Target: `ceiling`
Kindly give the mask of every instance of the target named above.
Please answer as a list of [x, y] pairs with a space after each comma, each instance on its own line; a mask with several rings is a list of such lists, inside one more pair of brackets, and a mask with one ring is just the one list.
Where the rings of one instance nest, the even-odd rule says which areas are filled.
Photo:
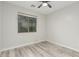
[[[62, 8], [68, 6], [73, 3], [77, 3], [74, 1], [52, 1], [48, 3], [52, 5], [52, 8], [47, 7], [47, 6], [39, 8], [36, 8], [42, 3], [38, 1], [8, 1], [8, 2], [13, 4], [16, 5], [20, 6], [33, 11], [36, 12], [41, 13], [39, 14], [44, 14], [45, 15], [50, 14], [50, 13]], [[32, 5], [35, 5], [35, 7], [30, 6]]]

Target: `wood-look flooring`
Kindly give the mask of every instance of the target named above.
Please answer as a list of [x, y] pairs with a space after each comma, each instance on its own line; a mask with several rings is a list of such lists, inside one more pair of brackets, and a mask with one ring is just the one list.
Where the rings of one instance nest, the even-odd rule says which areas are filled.
[[22, 47], [9, 50], [0, 52], [0, 57], [79, 57], [79, 52], [74, 51], [70, 49], [66, 48], [53, 44], [50, 43], [46, 41], [44, 42], [42, 42], [35, 44], [27, 46], [24, 46]]

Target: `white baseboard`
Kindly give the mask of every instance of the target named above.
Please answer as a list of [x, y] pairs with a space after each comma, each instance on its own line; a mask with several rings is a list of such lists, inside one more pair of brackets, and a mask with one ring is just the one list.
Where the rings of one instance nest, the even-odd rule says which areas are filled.
[[[7, 48], [0, 50], [0, 52], [3, 51], [9, 50], [12, 49], [21, 47], [26, 46], [33, 44], [39, 43], [44, 41], [46, 41], [45, 40], [41, 40], [39, 41], [31, 42], [28, 44], [22, 44], [18, 46]], [[66, 45], [64, 45], [60, 43], [54, 41], [48, 40], [47, 39], [46, 42], [47, 41], [54, 44], [64, 47], [71, 49], [75, 51], [79, 52], [79, 50], [72, 48]]]
[[38, 43], [45, 41], [46, 40], [38, 40], [38, 41], [27, 43], [29, 44], [22, 44], [18, 46], [7, 48], [3, 48], [5, 49], [0, 50], [0, 52], [13, 49], [16, 48], [17, 48], [30, 45]]
[[71, 49], [77, 52], [79, 52], [79, 50], [76, 49], [68, 46], [66, 45], [64, 45], [60, 43], [54, 41], [48, 40], [47, 41], [49, 42], [60, 46], [65, 47], [69, 49]]

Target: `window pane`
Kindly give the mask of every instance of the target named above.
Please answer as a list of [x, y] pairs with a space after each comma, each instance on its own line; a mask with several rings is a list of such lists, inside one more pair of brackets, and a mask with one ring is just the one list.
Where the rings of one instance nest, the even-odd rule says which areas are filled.
[[28, 32], [28, 18], [30, 17], [19, 15], [18, 16], [18, 30], [19, 34], [21, 32]]
[[29, 32], [36, 32], [36, 18], [29, 17]]

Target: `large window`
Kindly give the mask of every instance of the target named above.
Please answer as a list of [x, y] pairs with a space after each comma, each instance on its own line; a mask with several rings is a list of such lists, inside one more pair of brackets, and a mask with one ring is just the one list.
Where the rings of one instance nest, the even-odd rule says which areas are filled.
[[36, 18], [35, 17], [31, 17], [23, 15], [20, 15], [19, 13], [18, 18], [18, 31], [19, 33], [28, 32], [36, 32]]

